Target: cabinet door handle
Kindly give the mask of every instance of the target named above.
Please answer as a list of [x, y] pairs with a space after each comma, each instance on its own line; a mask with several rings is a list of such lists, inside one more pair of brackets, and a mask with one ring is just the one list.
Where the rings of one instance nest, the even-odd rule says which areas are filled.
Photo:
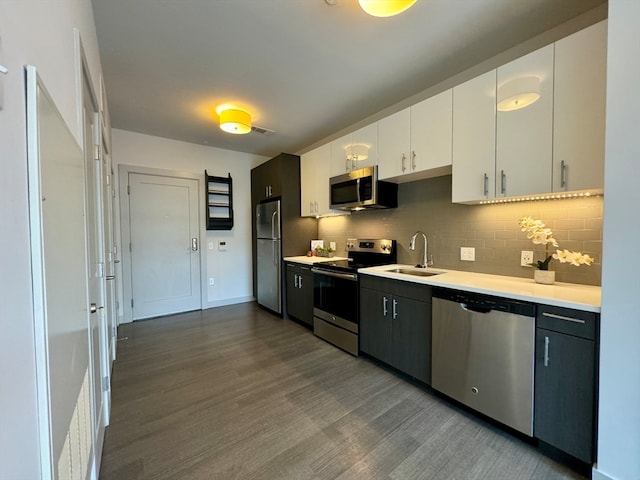
[[543, 316], [555, 319], [561, 320], [568, 321], [581, 324], [585, 324], [587, 322], [584, 320], [560, 315], [547, 312], [543, 312], [542, 314]]
[[404, 153], [401, 156], [401, 167], [403, 174], [406, 171], [405, 162], [406, 157]]
[[392, 319], [396, 319], [397, 315], [397, 300], [395, 299], [393, 299], [392, 306]]
[[298, 277], [298, 288], [302, 288], [303, 286], [302, 281], [302, 277], [300, 274]]
[[549, 345], [550, 341], [548, 336], [545, 336], [544, 355], [544, 367], [547, 367], [549, 363]]
[[388, 310], [387, 307], [388, 300], [386, 296], [383, 296], [383, 316], [386, 317], [387, 315]]
[[506, 175], [504, 171], [505, 170], [501, 170], [501, 192], [502, 194], [506, 194]]
[[412, 167], [412, 171], [415, 171], [416, 167], [416, 155], [415, 150], [412, 150]]
[[294, 288], [298, 288], [298, 275], [296, 274], [294, 274]]
[[487, 173], [484, 173], [484, 175], [483, 182], [484, 182], [483, 186], [484, 196], [487, 197], [488, 197], [488, 177]]
[[560, 182], [560, 186], [563, 188], [567, 187], [566, 186], [566, 169], [567, 167], [564, 160], [562, 160], [561, 163]]

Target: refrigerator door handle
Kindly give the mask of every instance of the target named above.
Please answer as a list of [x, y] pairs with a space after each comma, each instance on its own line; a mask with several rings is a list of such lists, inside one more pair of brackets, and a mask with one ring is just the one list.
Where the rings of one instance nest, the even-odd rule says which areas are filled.
[[275, 235], [276, 229], [276, 224], [277, 210], [273, 212], [271, 222], [271, 236], [272, 238], [276, 238], [276, 233]]
[[275, 241], [272, 242], [273, 248], [273, 264], [277, 266], [278, 262], [277, 242]]

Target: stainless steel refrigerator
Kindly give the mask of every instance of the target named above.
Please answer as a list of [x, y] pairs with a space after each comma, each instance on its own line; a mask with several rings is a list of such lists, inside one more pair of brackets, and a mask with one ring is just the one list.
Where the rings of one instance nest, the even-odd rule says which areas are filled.
[[282, 313], [281, 276], [281, 227], [280, 200], [276, 200], [256, 205], [257, 271], [257, 300], [259, 304], [277, 313]]

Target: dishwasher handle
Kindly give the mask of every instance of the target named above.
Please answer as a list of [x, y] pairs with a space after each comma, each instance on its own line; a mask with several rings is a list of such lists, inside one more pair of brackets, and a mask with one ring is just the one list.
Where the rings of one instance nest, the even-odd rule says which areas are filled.
[[465, 311], [470, 312], [482, 313], [484, 314], [488, 313], [492, 311], [492, 308], [486, 306], [482, 306], [476, 305], [469, 303], [461, 303], [463, 302], [459, 303], [460, 307]]

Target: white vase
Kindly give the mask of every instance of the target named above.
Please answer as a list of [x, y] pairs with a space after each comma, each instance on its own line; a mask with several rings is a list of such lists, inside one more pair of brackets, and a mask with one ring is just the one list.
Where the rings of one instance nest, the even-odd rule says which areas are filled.
[[555, 271], [547, 270], [542, 270], [536, 269], [534, 272], [534, 281], [541, 284], [545, 284], [549, 285], [554, 284], [555, 280]]

